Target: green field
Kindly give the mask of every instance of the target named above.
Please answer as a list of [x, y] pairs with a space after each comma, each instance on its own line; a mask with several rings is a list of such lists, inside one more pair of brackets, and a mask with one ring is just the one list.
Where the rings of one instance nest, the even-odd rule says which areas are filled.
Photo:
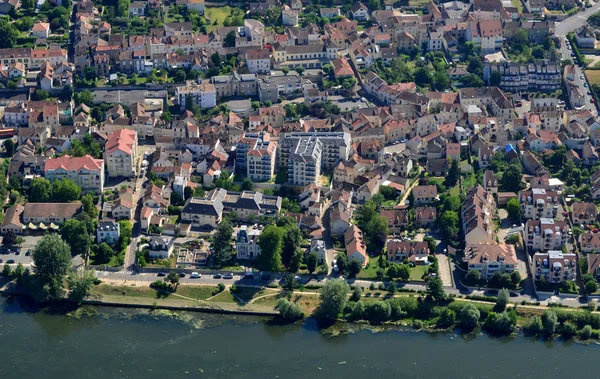
[[598, 84], [600, 84], [600, 70], [586, 70], [585, 73], [586, 76], [591, 85]]
[[[214, 30], [223, 25], [223, 21], [230, 15], [233, 8], [228, 6], [222, 7], [206, 7], [205, 11], [205, 15], [210, 21], [207, 28], [208, 32], [214, 31]], [[218, 25], [214, 25], [216, 19], [217, 23], [218, 21]]]
[[511, 0], [512, 5], [517, 8], [518, 8], [519, 13], [522, 13], [523, 11], [523, 4], [521, 0]]

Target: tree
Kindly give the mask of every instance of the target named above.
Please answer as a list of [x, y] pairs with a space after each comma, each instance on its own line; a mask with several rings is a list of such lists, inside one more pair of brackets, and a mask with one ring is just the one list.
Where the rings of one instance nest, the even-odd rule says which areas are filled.
[[300, 230], [295, 219], [288, 217], [281, 217], [277, 222], [277, 227], [281, 228], [283, 232], [283, 236], [281, 258], [282, 262], [285, 266], [290, 267], [292, 259], [296, 253], [302, 239], [302, 235]]
[[70, 300], [79, 304], [89, 295], [96, 279], [96, 274], [92, 271], [71, 271], [67, 278], [67, 283], [69, 288], [69, 292], [68, 296]]
[[12, 269], [10, 264], [6, 262], [3, 268], [2, 275], [5, 278], [10, 279], [12, 276]]
[[380, 7], [380, 0], [369, 0], [369, 2], [368, 7], [371, 12], [378, 10]]
[[499, 291], [494, 309], [494, 311], [499, 312], [504, 312], [509, 301], [509, 293], [507, 289], [503, 289]]
[[520, 204], [518, 199], [516, 198], [512, 198], [508, 201], [507, 206], [507, 210], [509, 217], [513, 220], [520, 220]]
[[91, 106], [93, 103], [94, 96], [90, 90], [85, 90], [81, 92], [80, 92], [74, 96], [74, 99], [77, 104], [85, 104], [89, 106]]
[[558, 320], [556, 312], [552, 309], [547, 309], [543, 314], [541, 320], [542, 321], [543, 329], [548, 335], [552, 335], [556, 330], [556, 328], [558, 324]]
[[19, 262], [16, 267], [11, 276], [19, 281], [24, 277], [26, 270], [23, 264]]
[[32, 256], [35, 273], [38, 278], [43, 285], [43, 291], [41, 296], [45, 300], [54, 300], [63, 297], [63, 281], [69, 269], [71, 261], [71, 253], [69, 245], [56, 234], [50, 234], [44, 236], [33, 249]]
[[19, 38], [19, 33], [14, 26], [9, 23], [6, 19], [0, 19], [0, 48], [13, 48], [16, 43], [18, 36]]
[[87, 230], [85, 224], [75, 219], [69, 219], [62, 224], [60, 228], [60, 234], [63, 239], [71, 248], [71, 253], [74, 255], [80, 255], [85, 258], [88, 254], [92, 239]]
[[449, 243], [458, 234], [459, 228], [458, 223], [459, 221], [457, 212], [451, 211], [445, 211], [441, 216], [439, 220], [440, 230], [443, 238], [446, 243]]
[[321, 304], [319, 310], [319, 316], [329, 319], [337, 319], [339, 315], [345, 307], [348, 300], [349, 286], [344, 279], [336, 279], [332, 280], [328, 280], [322, 288], [320, 295]]
[[449, 195], [451, 196], [447, 196], [444, 198], [443, 207], [443, 211], [451, 211], [458, 212], [460, 209], [462, 204], [461, 201], [460, 197], [456, 196], [453, 196]]
[[469, 58], [469, 62], [467, 67], [467, 71], [475, 76], [480, 77], [481, 77], [483, 70], [483, 64], [480, 57], [478, 55], [474, 55]]
[[74, 93], [73, 88], [71, 85], [67, 84], [68, 85], [64, 85], [59, 95], [59, 99], [64, 102], [69, 102], [72, 98]]
[[544, 330], [544, 327], [541, 318], [537, 315], [533, 315], [528, 324], [525, 326], [525, 330], [529, 333], [535, 335], [539, 334], [540, 333]]
[[508, 169], [502, 174], [501, 184], [504, 190], [510, 192], [518, 192], [521, 188], [522, 170], [521, 165], [517, 163], [514, 163], [509, 165]]
[[181, 70], [177, 70], [174, 77], [174, 81], [177, 83], [181, 83], [185, 81], [186, 80], [186, 76], [185, 71]]
[[3, 145], [5, 149], [7, 155], [10, 157], [14, 154], [15, 150], [15, 144], [12, 138], [9, 138], [4, 141]]
[[98, 263], [106, 263], [110, 262], [110, 261], [114, 255], [115, 254], [112, 248], [106, 242], [102, 242], [95, 250], [95, 261]]
[[459, 163], [456, 159], [451, 159], [449, 169], [446, 176], [444, 183], [448, 188], [454, 187], [457, 183], [460, 176], [460, 172]]
[[348, 270], [348, 276], [351, 278], [355, 278], [357, 274], [361, 271], [362, 267], [362, 265], [360, 261], [356, 259], [352, 259], [349, 263]]
[[496, 70], [491, 73], [489, 81], [491, 87], [492, 86], [499, 86], [502, 78], [502, 74], [498, 70], [497, 72]]
[[480, 272], [477, 270], [469, 270], [469, 271], [466, 275], [466, 280], [468, 285], [476, 285], [479, 281], [481, 277]]
[[93, 195], [88, 193], [88, 194], [84, 195], [81, 200], [82, 204], [83, 211], [89, 215], [91, 219], [97, 219], [98, 217], [99, 212], [94, 202], [94, 200]]
[[252, 191], [254, 187], [254, 185], [251, 179], [247, 178], [245, 178], [241, 185], [241, 189], [247, 191]]
[[518, 270], [514, 270], [510, 275], [511, 282], [513, 286], [513, 288], [515, 288], [519, 286], [522, 280], [521, 276]]
[[362, 293], [362, 287], [361, 287], [358, 285], [354, 287], [350, 300], [355, 302], [360, 300]]
[[58, 202], [69, 202], [74, 201], [79, 199], [81, 194], [81, 188], [70, 179], [60, 179], [62, 180], [57, 180], [52, 183], [52, 197], [53, 201]]
[[489, 280], [488, 282], [488, 286], [492, 288], [499, 288], [499, 289], [512, 287], [512, 283], [510, 275], [507, 273], [496, 272]]
[[293, 273], [297, 273], [300, 268], [301, 263], [302, 264], [304, 253], [300, 250], [296, 250], [292, 257], [289, 267], [289, 271]]
[[310, 274], [313, 274], [317, 267], [318, 261], [318, 255], [314, 252], [310, 252], [306, 258], [306, 262], [307, 268]]
[[449, 328], [453, 326], [456, 322], [456, 313], [452, 310], [448, 308], [444, 308], [441, 312], [437, 323], [437, 326], [441, 328]]
[[364, 303], [362, 301], [358, 300], [354, 305], [352, 308], [352, 313], [351, 311], [350, 319], [355, 320], [359, 320], [363, 318], [365, 316], [366, 310]]
[[179, 284], [180, 279], [178, 273], [174, 271], [171, 271], [167, 276], [165, 279], [165, 282], [167, 282], [172, 286], [176, 289]]
[[344, 253], [339, 253], [336, 258], [336, 264], [338, 268], [340, 275], [344, 275], [347, 271], [348, 267], [348, 259], [346, 254]]
[[388, 270], [387, 274], [390, 279], [397, 278], [401, 280], [402, 281], [408, 281], [410, 278], [410, 270], [408, 266], [409, 265], [403, 264], [401, 265], [396, 263], [392, 263], [388, 269]]
[[223, 41], [224, 41], [224, 47], [235, 47], [236, 33], [235, 31], [230, 31], [225, 37]]
[[29, 190], [29, 202], [47, 202], [51, 200], [52, 194], [52, 185], [48, 179], [42, 178], [34, 178], [31, 182]]
[[115, 13], [117, 17], [127, 18], [129, 15], [129, 11], [130, 1], [128, 0], [118, 0], [117, 5], [116, 13]]
[[14, 245], [16, 241], [17, 236], [16, 235], [13, 231], [9, 230], [4, 235], [2, 241], [2, 245], [7, 246]]
[[304, 317], [304, 314], [300, 308], [296, 303], [289, 302], [286, 298], [280, 298], [277, 303], [276, 308], [279, 312], [280, 316], [285, 319], [296, 320]]
[[264, 229], [259, 238], [259, 242], [258, 243], [261, 249], [261, 253], [258, 259], [261, 268], [266, 271], [281, 271], [282, 267], [282, 260], [281, 255], [283, 247], [283, 240], [285, 229], [273, 225], [269, 225]]
[[446, 297], [442, 282], [439, 277], [430, 278], [427, 282], [427, 293], [433, 300], [438, 301], [444, 300]]
[[213, 253], [213, 262], [216, 267], [221, 267], [227, 264], [231, 260], [233, 252], [233, 248], [231, 243], [233, 232], [233, 224], [226, 218], [221, 221], [217, 227], [217, 230], [215, 234], [213, 245], [214, 252]]
[[461, 327], [468, 330], [472, 329], [476, 327], [479, 321], [480, 315], [480, 311], [472, 304], [466, 304], [461, 310], [459, 317], [459, 323]]
[[593, 275], [589, 274], [586, 274], [582, 276], [582, 282], [584, 285], [587, 294], [592, 294], [598, 291], [598, 285]]
[[306, 69], [302, 66], [299, 66], [294, 69], [298, 74], [298, 75], [302, 76], [305, 70]]
[[438, 91], [442, 91], [450, 87], [450, 79], [445, 69], [441, 69], [436, 71], [433, 77], [432, 82], [433, 80], [433, 85]]
[[420, 67], [415, 71], [414, 76], [415, 82], [418, 86], [423, 87], [428, 85], [432, 83], [432, 78], [431, 73], [429, 69], [425, 67]]
[[48, 91], [37, 89], [34, 94], [35, 99], [41, 101], [46, 100], [50, 98], [50, 95]]

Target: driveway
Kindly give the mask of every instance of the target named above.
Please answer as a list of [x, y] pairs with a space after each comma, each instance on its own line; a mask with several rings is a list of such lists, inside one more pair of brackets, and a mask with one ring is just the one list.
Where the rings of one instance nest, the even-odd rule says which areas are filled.
[[438, 261], [440, 279], [442, 280], [444, 287], [454, 287], [452, 279], [452, 275], [448, 258], [445, 254], [435, 254]]

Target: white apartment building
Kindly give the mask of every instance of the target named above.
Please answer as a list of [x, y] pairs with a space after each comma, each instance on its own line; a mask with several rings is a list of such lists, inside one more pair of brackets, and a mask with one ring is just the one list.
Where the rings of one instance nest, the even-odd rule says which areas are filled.
[[277, 143], [273, 141], [258, 144], [255, 148], [249, 151], [247, 155], [247, 177], [254, 181], [268, 181], [272, 179], [274, 174], [277, 148]]
[[496, 272], [506, 273], [510, 273], [518, 269], [518, 260], [514, 246], [509, 244], [500, 244], [491, 243], [487, 244], [478, 244], [466, 245], [465, 252], [465, 256], [464, 260], [467, 261], [469, 270], [479, 271], [483, 279], [487, 280], [493, 276]]
[[217, 103], [216, 98], [217, 98], [214, 84], [213, 84], [208, 81], [198, 83], [191, 81], [187, 81], [185, 86], [178, 86], [176, 89], [177, 102], [179, 103], [181, 110], [185, 110], [187, 98], [189, 95], [193, 100], [194, 105], [204, 108], [215, 108]]
[[560, 250], [567, 242], [569, 227], [566, 221], [556, 221], [552, 219], [544, 218], [537, 220], [528, 220], [525, 226], [524, 233], [524, 240], [528, 250], [531, 252], [540, 251], [545, 252], [551, 250]]
[[542, 218], [547, 218], [552, 219], [556, 217], [559, 206], [559, 196], [558, 192], [539, 188], [535, 188], [529, 191], [520, 191], [519, 195], [519, 199], [521, 207], [521, 217], [524, 219], [529, 219], [538, 220]]
[[552, 250], [545, 253], [539, 253], [534, 254], [532, 264], [532, 272], [534, 273], [536, 281], [540, 281], [543, 276], [548, 283], [563, 283], [567, 281], [575, 281], [577, 274], [577, 265], [576, 254], [571, 253], [565, 254], [558, 250]]
[[269, 49], [261, 48], [250, 48], [246, 53], [246, 64], [250, 73], [255, 74], [267, 74], [270, 72], [271, 64], [271, 53]]
[[261, 231], [257, 229], [252, 228], [249, 230], [247, 225], [242, 225], [237, 235], [236, 240], [236, 249], [237, 259], [246, 260], [250, 260], [255, 259], [261, 254], [261, 250], [258, 244], [258, 240], [261, 233]]
[[44, 174], [45, 178], [52, 182], [56, 180], [67, 179], [71, 180], [81, 188], [85, 192], [90, 191], [99, 193], [103, 193], [104, 177], [104, 161], [101, 159], [95, 159], [87, 155], [83, 157], [73, 157], [66, 155], [61, 157], [46, 160], [44, 170]]

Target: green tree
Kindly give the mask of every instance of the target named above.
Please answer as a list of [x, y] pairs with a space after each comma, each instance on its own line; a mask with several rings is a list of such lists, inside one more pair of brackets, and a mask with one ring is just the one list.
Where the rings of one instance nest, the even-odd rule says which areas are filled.
[[283, 248], [283, 241], [285, 230], [274, 225], [269, 225], [264, 229], [259, 238], [259, 242], [258, 243], [261, 249], [261, 253], [258, 259], [261, 268], [266, 271], [273, 271], [277, 272], [282, 270], [282, 260], [281, 256]]
[[337, 319], [339, 315], [345, 307], [348, 301], [349, 286], [344, 279], [334, 279], [332, 280], [327, 280], [322, 288], [320, 295], [320, 299], [321, 301], [319, 311], [319, 316], [329, 319]]
[[44, 236], [33, 249], [32, 256], [35, 274], [43, 286], [41, 296], [45, 300], [53, 300], [61, 298], [64, 294], [63, 285], [63, 281], [68, 272], [71, 261], [71, 252], [68, 244], [57, 234], [50, 234]]
[[556, 312], [552, 309], [547, 309], [543, 314], [541, 319], [543, 327], [543, 329], [548, 335], [552, 335], [556, 330], [558, 324], [558, 320]]
[[93, 219], [97, 219], [99, 213], [98, 209], [95, 204], [93, 195], [88, 193], [88, 194], [84, 195], [81, 200], [82, 204], [82, 207], [85, 213], [86, 213]]
[[294, 69], [298, 74], [298, 75], [302, 76], [305, 70], [305, 68], [301, 66], [299, 66]]
[[285, 216], [280, 218], [277, 222], [277, 227], [282, 228], [283, 232], [283, 237], [281, 257], [282, 262], [286, 267], [290, 267], [293, 258], [299, 248], [302, 237], [302, 235], [297, 223], [296, 220], [290, 217]]
[[507, 206], [507, 210], [509, 217], [513, 220], [520, 220], [520, 204], [518, 199], [516, 198], [512, 198], [508, 201]]
[[510, 276], [512, 285], [513, 285], [513, 288], [515, 288], [519, 286], [522, 280], [521, 276], [518, 270], [516, 270], [512, 272]]
[[448, 172], [445, 178], [444, 185], [448, 188], [454, 187], [457, 183], [460, 176], [460, 172], [459, 163], [456, 159], [452, 159], [451, 158]]
[[442, 282], [439, 277], [430, 278], [427, 282], [427, 293], [433, 300], [438, 301], [444, 300], [446, 297]]
[[181, 70], [177, 70], [174, 77], [174, 81], [177, 83], [182, 83], [186, 80], [186, 76], [185, 71]]
[[96, 274], [92, 271], [70, 271], [67, 277], [67, 282], [69, 290], [68, 296], [70, 300], [79, 304], [89, 295], [96, 279]]
[[479, 321], [480, 315], [480, 311], [472, 304], [466, 304], [461, 310], [459, 317], [459, 325], [465, 329], [470, 330], [476, 327]]
[[525, 327], [526, 332], [530, 333], [531, 334], [536, 335], [540, 333], [544, 330], [544, 327], [541, 318], [537, 315], [533, 315], [528, 324]]
[[468, 285], [476, 285], [479, 281], [481, 277], [480, 272], [477, 270], [469, 270], [469, 271], [466, 275], [466, 280]]
[[521, 188], [522, 171], [521, 164], [515, 163], [509, 165], [508, 169], [503, 173], [501, 181], [501, 185], [504, 190], [510, 192], [519, 192]]
[[12, 138], [9, 138], [4, 141], [3, 145], [5, 149], [7, 156], [11, 157], [14, 154], [15, 150], [15, 144]]
[[448, 243], [453, 240], [458, 233], [459, 229], [458, 223], [459, 221], [457, 212], [451, 211], [445, 211], [441, 216], [439, 220], [440, 231], [445, 242]]
[[235, 31], [230, 31], [225, 37], [223, 41], [224, 43], [224, 47], [235, 47], [236, 34]]
[[113, 250], [106, 242], [102, 242], [95, 250], [95, 259], [96, 263], [104, 264], [110, 262], [110, 261], [114, 255], [115, 254]]
[[371, 12], [375, 11], [379, 9], [380, 9], [380, 0], [369, 0], [368, 7], [370, 11]]
[[505, 311], [508, 303], [509, 301], [509, 293], [507, 289], [503, 289], [499, 291], [494, 309], [494, 311], [495, 311], [500, 313]]
[[17, 265], [17, 266], [13, 272], [12, 275], [13, 278], [17, 279], [17, 281], [21, 280], [24, 276], [26, 272], [26, 270], [23, 264], [19, 262]]
[[93, 103], [94, 96], [90, 90], [83, 90], [75, 95], [74, 99], [77, 104], [85, 104], [89, 106], [91, 106]]
[[11, 230], [8, 230], [4, 235], [2, 241], [2, 245], [7, 246], [14, 245], [16, 241], [17, 237], [15, 233]]
[[353, 290], [350, 300], [355, 302], [360, 300], [360, 299], [362, 295], [362, 287], [361, 287], [358, 285], [356, 285]]
[[81, 188], [70, 179], [62, 179], [52, 182], [52, 200], [56, 202], [69, 202], [74, 201], [79, 199], [81, 194]]
[[425, 67], [421, 67], [416, 70], [415, 71], [414, 76], [415, 82], [418, 86], [423, 87], [429, 85], [432, 81], [432, 77], [431, 73], [429, 69]]
[[241, 188], [243, 190], [249, 191], [252, 191], [254, 187], [254, 185], [251, 179], [247, 178], [246, 177], [242, 183]]
[[51, 200], [52, 194], [52, 184], [47, 179], [43, 178], [34, 178], [31, 182], [29, 190], [29, 202], [47, 202]]
[[449, 328], [453, 326], [456, 322], [456, 313], [452, 310], [448, 308], [444, 308], [441, 312], [439, 318], [437, 322], [437, 326], [440, 328]]
[[501, 71], [493, 71], [490, 76], [489, 82], [490, 84], [490, 86], [499, 86], [501, 82], [502, 76], [503, 75], [499, 72]]
[[339, 253], [336, 258], [336, 264], [338, 268], [340, 275], [344, 275], [347, 272], [348, 268], [348, 259], [346, 254], [344, 253]]
[[34, 94], [34, 96], [36, 99], [41, 101], [46, 100], [50, 98], [50, 95], [48, 91], [37, 89]]
[[19, 38], [19, 33], [13, 25], [9, 23], [6, 19], [0, 19], [0, 48], [13, 48], [16, 43], [18, 36]]
[[355, 278], [361, 270], [362, 269], [362, 265], [360, 261], [356, 259], [352, 259], [349, 263], [348, 268], [348, 276], [351, 278]]
[[313, 252], [310, 252], [306, 258], [306, 262], [307, 268], [310, 274], [313, 274], [317, 267], [318, 263], [318, 257], [317, 253]]
[[171, 286], [176, 289], [179, 284], [180, 279], [178, 273], [174, 271], [171, 271], [167, 276], [165, 279], [165, 282], [168, 282], [170, 286]]
[[10, 279], [12, 276], [12, 269], [10, 264], [9, 263], [5, 263], [4, 268], [3, 266], [2, 276], [7, 279]]
[[222, 267], [232, 260], [233, 254], [232, 238], [233, 232], [233, 226], [229, 219], [225, 218], [218, 224], [214, 239], [213, 246], [214, 250], [213, 257], [213, 262], [216, 267]]
[[304, 314], [300, 308], [297, 304], [289, 301], [285, 298], [280, 298], [277, 303], [276, 308], [279, 312], [280, 316], [285, 319], [291, 320], [295, 320], [303, 318]]
[[71, 248], [71, 253], [74, 255], [80, 255], [85, 258], [88, 254], [92, 239], [88, 232], [85, 224], [75, 219], [69, 219], [62, 224], [60, 228], [60, 234], [63, 239]]
[[353, 320], [359, 320], [363, 318], [366, 312], [366, 308], [363, 302], [359, 300], [353, 305], [352, 310], [350, 317]]

